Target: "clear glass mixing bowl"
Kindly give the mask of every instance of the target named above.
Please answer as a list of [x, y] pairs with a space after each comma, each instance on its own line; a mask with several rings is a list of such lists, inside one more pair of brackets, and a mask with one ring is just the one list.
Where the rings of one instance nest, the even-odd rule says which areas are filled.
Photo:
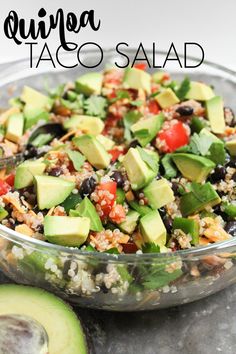
[[[179, 251], [169, 254], [147, 254], [117, 255], [83, 252], [77, 249], [72, 249], [54, 245], [27, 237], [0, 225], [0, 267], [5, 274], [17, 283], [34, 285], [47, 289], [59, 295], [68, 301], [76, 305], [99, 309], [119, 311], [126, 311], [158, 309], [186, 303], [208, 296], [236, 282], [236, 239], [189, 250]], [[45, 62], [43, 67], [37, 70], [29, 69], [28, 60], [20, 60], [18, 62], [2, 65], [0, 75], [1, 106], [5, 106], [14, 87], [14, 95], [26, 84], [42, 90], [46, 78], [49, 85], [53, 87], [60, 83], [76, 79], [85, 69], [78, 68], [70, 70], [54, 69]], [[196, 69], [179, 69], [174, 66], [167, 68], [175, 79], [181, 79], [187, 74], [193, 79], [201, 80], [214, 86], [216, 92], [224, 97], [226, 105], [236, 111], [236, 76], [233, 71], [216, 64], [206, 62]], [[108, 64], [121, 59], [114, 51], [106, 50], [104, 54], [103, 63]], [[96, 61], [98, 53], [93, 51], [83, 53], [87, 63]], [[63, 56], [63, 63], [71, 63], [74, 58], [71, 54], [67, 54]], [[164, 62], [165, 53], [157, 53], [159, 62]], [[136, 52], [132, 50], [128, 50], [127, 54], [132, 58]], [[96, 70], [103, 69], [105, 65], [101, 64]], [[192, 58], [192, 63], [196, 63], [196, 59]], [[148, 51], [148, 57], [153, 54]]]

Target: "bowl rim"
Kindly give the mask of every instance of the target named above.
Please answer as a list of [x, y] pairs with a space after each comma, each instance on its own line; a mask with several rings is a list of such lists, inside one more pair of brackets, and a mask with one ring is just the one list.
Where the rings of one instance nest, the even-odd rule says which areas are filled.
[[[228, 240], [215, 243], [204, 246], [200, 246], [182, 250], [178, 250], [173, 252], [159, 253], [110, 254], [108, 253], [83, 251], [77, 248], [67, 247], [49, 243], [44, 241], [32, 238], [22, 234], [5, 226], [0, 223], [0, 236], [20, 244], [21, 242], [25, 242], [25, 246], [34, 248], [36, 246], [40, 246], [43, 250], [56, 251], [66, 254], [79, 256], [83, 257], [83, 256], [100, 259], [104, 261], [112, 260], [116, 262], [121, 261], [129, 261], [131, 262], [145, 260], [155, 260], [169, 258], [175, 258], [179, 256], [182, 258], [194, 256], [195, 257], [203, 256], [210, 253], [220, 251], [225, 252], [227, 248], [236, 245], [236, 238], [231, 238]], [[222, 71], [236, 77], [236, 71], [225, 66], [208, 60], [204, 60], [203, 64]], [[28, 58], [21, 58], [21, 59], [0, 64], [0, 67], [3, 71], [10, 66], [12, 71], [14, 71], [14, 66], [16, 67], [21, 63], [28, 61]], [[114, 49], [110, 48], [103, 49], [103, 53], [107, 55], [117, 54]], [[84, 55], [99, 52], [95, 49], [84, 51]], [[130, 47], [124, 51], [127, 53], [137, 52], [135, 48]], [[192, 56], [187, 57], [194, 62], [198, 62], [199, 58]], [[166, 51], [159, 50], [155, 52], [161, 55], [166, 55]], [[154, 52], [150, 49], [144, 51], [150, 54]], [[68, 56], [72, 54], [70, 53], [63, 53], [62, 56]], [[184, 58], [184, 54], [178, 54], [180, 58]], [[36, 59], [37, 57], [32, 58]]]

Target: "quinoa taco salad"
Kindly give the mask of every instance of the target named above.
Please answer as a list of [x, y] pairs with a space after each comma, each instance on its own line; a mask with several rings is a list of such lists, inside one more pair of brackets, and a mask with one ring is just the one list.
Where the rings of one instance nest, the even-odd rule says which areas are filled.
[[[140, 64], [125, 70], [110, 68], [102, 72], [90, 72], [79, 77], [76, 81], [61, 85], [45, 94], [27, 86], [23, 87], [21, 96], [10, 100], [10, 107], [0, 115], [1, 131], [0, 149], [2, 158], [20, 155], [22, 160], [14, 169], [2, 169], [0, 183], [0, 217], [2, 225], [29, 237], [53, 244], [86, 251], [118, 254], [167, 253], [171, 255], [174, 251], [184, 250], [232, 239], [236, 234], [236, 121], [233, 111], [224, 105], [224, 98], [219, 96], [207, 82], [192, 81], [187, 77], [181, 82], [174, 81], [168, 73], [159, 71], [151, 75], [146, 70], [145, 65]], [[106, 278], [98, 272], [94, 287], [107, 282], [107, 288], [111, 288], [111, 278], [113, 283], [125, 278], [125, 283], [130, 283], [132, 275], [123, 269], [118, 272], [110, 264]], [[60, 266], [51, 259], [45, 259], [44, 266], [49, 272], [47, 276], [60, 278]], [[164, 267], [168, 275], [160, 286], [164, 286], [181, 275], [181, 266], [176, 259], [176, 269], [169, 271]], [[21, 248], [15, 245], [7, 255], [23, 260], [25, 256]], [[74, 279], [78, 271], [78, 263], [71, 262], [66, 265], [69, 277]]]

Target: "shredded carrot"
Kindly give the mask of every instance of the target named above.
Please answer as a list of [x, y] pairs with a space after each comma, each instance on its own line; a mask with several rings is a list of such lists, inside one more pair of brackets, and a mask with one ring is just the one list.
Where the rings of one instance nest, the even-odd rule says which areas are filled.
[[128, 202], [129, 201], [133, 201], [135, 198], [133, 193], [131, 192], [133, 191], [128, 191], [125, 195], [125, 196]]
[[48, 211], [47, 216], [51, 216], [52, 215], [55, 208], [56, 207], [53, 207]]
[[4, 203], [5, 202], [12, 204], [13, 206], [19, 213], [23, 214], [27, 213], [26, 212], [21, 206], [19, 202], [20, 201], [18, 201], [14, 198], [11, 197], [7, 195], [3, 196]]
[[0, 171], [0, 179], [4, 179], [6, 176], [6, 168], [2, 169]]
[[31, 237], [33, 236], [34, 232], [30, 227], [25, 224], [20, 224], [22, 225], [19, 225], [15, 227], [15, 231], [16, 231], [20, 233], [28, 236]]
[[60, 138], [59, 141], [62, 142], [66, 140], [71, 136], [75, 135], [77, 131], [78, 130], [74, 130], [70, 131]]

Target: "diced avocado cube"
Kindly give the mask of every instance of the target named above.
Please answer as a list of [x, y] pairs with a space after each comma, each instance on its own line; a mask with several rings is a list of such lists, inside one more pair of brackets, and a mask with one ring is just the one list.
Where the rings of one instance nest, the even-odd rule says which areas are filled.
[[98, 169], [103, 169], [107, 167], [110, 163], [111, 157], [100, 142], [93, 136], [91, 135], [83, 135], [79, 137], [75, 137], [73, 140], [74, 145], [79, 148], [79, 149], [89, 162], [93, 166]]
[[164, 116], [163, 114], [159, 114], [148, 118], [139, 120], [139, 121], [131, 126], [131, 130], [136, 138], [142, 146], [146, 146], [150, 141], [152, 141], [160, 129], [164, 121]]
[[186, 95], [186, 99], [192, 99], [200, 101], [206, 101], [214, 97], [215, 95], [211, 87], [203, 83], [194, 81], [191, 81], [190, 86], [190, 88]]
[[40, 108], [44, 110], [49, 111], [51, 110], [53, 104], [53, 100], [45, 95], [36, 90], [31, 88], [27, 86], [26, 85], [23, 89], [20, 99], [27, 105], [33, 106], [36, 108]]
[[124, 232], [128, 234], [132, 234], [134, 231], [137, 225], [138, 220], [140, 216], [140, 215], [138, 212], [131, 210], [127, 213], [125, 221], [119, 224], [119, 228]]
[[130, 206], [130, 207], [136, 211], [142, 216], [149, 214], [152, 210], [151, 208], [145, 205], [141, 205], [136, 201], [128, 201], [128, 203]]
[[98, 95], [101, 93], [103, 77], [102, 73], [94, 72], [90, 72], [92, 73], [87, 73], [78, 78], [75, 83], [76, 85], [76, 90], [78, 93], [82, 93], [88, 96], [94, 94]]
[[96, 117], [89, 116], [83, 115], [75, 115], [70, 118], [71, 119], [66, 120], [64, 124], [63, 125], [65, 129], [78, 129], [83, 131], [84, 133], [94, 135], [96, 136], [102, 132], [104, 128], [104, 124], [102, 120], [100, 118]]
[[182, 230], [185, 234], [189, 234], [192, 238], [191, 243], [193, 245], [197, 245], [199, 242], [199, 226], [196, 220], [185, 218], [180, 217], [176, 217], [173, 222], [173, 230], [178, 229]]
[[175, 93], [171, 88], [166, 88], [168, 89], [165, 89], [159, 94], [155, 96], [155, 98], [158, 103], [161, 107], [162, 109], [167, 108], [176, 104], [180, 102], [179, 98], [177, 97]]
[[24, 130], [26, 130], [32, 127], [32, 126], [36, 124], [40, 121], [45, 121], [45, 122], [49, 121], [49, 113], [47, 112], [43, 109], [35, 106], [31, 104], [26, 104], [24, 107], [23, 112], [25, 119], [25, 123]]
[[152, 211], [152, 212], [144, 216], [140, 219], [140, 229], [143, 239], [144, 243], [153, 243], [159, 246], [162, 246], [166, 244], [166, 229], [158, 211]]
[[7, 122], [6, 137], [9, 140], [13, 142], [17, 143], [22, 136], [23, 135], [24, 123], [24, 118], [23, 114], [19, 113], [20, 114], [14, 114], [9, 117]]
[[76, 210], [77, 211], [79, 212], [79, 216], [86, 217], [90, 219], [90, 228], [92, 231], [96, 231], [99, 232], [103, 230], [103, 226], [99, 216], [97, 212], [95, 207], [89, 199], [88, 197], [85, 197], [80, 204], [77, 205]]
[[205, 180], [209, 174], [215, 167], [215, 163], [209, 159], [204, 157], [191, 154], [183, 153], [175, 153], [177, 154], [172, 154], [172, 159], [183, 176], [191, 181], [201, 182]]
[[16, 189], [20, 189], [33, 185], [34, 177], [36, 175], [42, 175], [44, 172], [46, 168], [46, 164], [41, 160], [43, 159], [40, 159], [36, 160], [27, 160], [19, 165], [16, 169], [16, 172], [14, 182], [14, 186]]
[[193, 133], [201, 133], [199, 132], [207, 126], [207, 124], [206, 120], [202, 119], [201, 119], [197, 116], [193, 116], [191, 120], [190, 126], [192, 134]]
[[153, 180], [148, 186], [144, 188], [143, 192], [145, 196], [146, 196], [148, 200], [148, 204], [154, 209], [158, 209], [171, 202], [174, 201], [174, 194], [167, 180], [163, 178], [158, 180]]
[[232, 139], [234, 140], [227, 141], [225, 145], [231, 156], [236, 156], [236, 139]]
[[211, 183], [208, 182], [201, 186], [201, 198], [200, 198], [193, 192], [192, 191], [185, 194], [180, 198], [180, 208], [181, 212], [184, 217], [197, 213], [203, 210], [208, 206], [212, 207], [220, 203], [221, 199], [211, 184]]
[[104, 147], [108, 152], [110, 150], [114, 147], [115, 143], [112, 139], [110, 139], [107, 137], [101, 134], [100, 134], [96, 136], [96, 138]]
[[142, 70], [135, 68], [127, 68], [125, 72], [124, 78], [123, 81], [123, 86], [128, 89], [135, 89], [137, 90], [142, 89], [148, 93], [146, 94], [151, 94], [151, 75], [146, 72]]
[[46, 240], [52, 243], [65, 246], [72, 247], [78, 247], [83, 244], [86, 240], [88, 236], [90, 227], [90, 219], [86, 217], [79, 217], [57, 216], [46, 216], [44, 220], [44, 232]]
[[223, 101], [221, 97], [220, 96], [216, 96], [206, 101], [206, 113], [208, 118], [210, 122], [211, 130], [215, 133], [219, 134], [223, 134], [225, 130], [225, 121], [224, 114]]
[[8, 216], [8, 211], [4, 208], [1, 206], [0, 207], [0, 221], [2, 221], [5, 217], [6, 219], [7, 214]]
[[137, 190], [140, 189], [149, 183], [155, 176], [155, 172], [143, 161], [137, 148], [130, 148], [126, 155], [124, 157], [122, 163], [125, 168], [130, 182], [133, 190]]
[[41, 210], [45, 209], [49, 209], [61, 203], [70, 195], [72, 191], [75, 187], [75, 183], [70, 181], [65, 180], [61, 178], [43, 175], [41, 176], [38, 175], [34, 177], [34, 182], [36, 187], [37, 195], [37, 200], [38, 208]]

